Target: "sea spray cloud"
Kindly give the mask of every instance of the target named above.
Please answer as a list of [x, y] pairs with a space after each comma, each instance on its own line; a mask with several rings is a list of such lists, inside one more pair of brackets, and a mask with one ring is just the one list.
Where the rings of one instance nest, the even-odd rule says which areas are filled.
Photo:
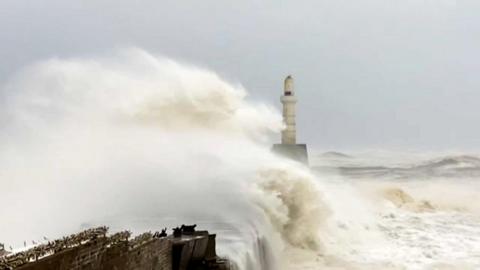
[[224, 81], [216, 74], [205, 69], [178, 63], [170, 59], [154, 56], [140, 49], [119, 50], [116, 55], [109, 57], [86, 59], [53, 59], [38, 63], [28, 68], [8, 84], [7, 104], [10, 113], [23, 119], [33, 118], [55, 120], [63, 119], [67, 120], [73, 117], [86, 119], [90, 121], [94, 118], [98, 119], [143, 121], [168, 128], [201, 129], [215, 129], [221, 132], [239, 132], [251, 135], [263, 136], [267, 132], [278, 132], [282, 126], [280, 116], [270, 107], [262, 104], [252, 105], [245, 101], [246, 92], [240, 85], [234, 86]]
[[[126, 49], [107, 57], [60, 59], [52, 59], [32, 65], [21, 72], [4, 87], [1, 109], [5, 125], [1, 127], [0, 178], [2, 187], [0, 195], [9, 205], [0, 210], [0, 240], [18, 246], [26, 239], [39, 240], [42, 236], [57, 237], [77, 230], [82, 227], [105, 224], [115, 229], [149, 230], [191, 222], [219, 231], [223, 254], [232, 258], [241, 269], [279, 269], [275, 262], [286, 245], [315, 249], [321, 245], [315, 234], [315, 226], [321, 224], [314, 219], [320, 209], [308, 203], [317, 203], [313, 181], [300, 165], [294, 165], [270, 153], [267, 138], [282, 129], [281, 116], [270, 106], [247, 102], [245, 88], [229, 84], [213, 72], [152, 55], [140, 49]], [[309, 230], [303, 234], [299, 227], [307, 225]], [[280, 236], [285, 232], [290, 234], [285, 238]]]

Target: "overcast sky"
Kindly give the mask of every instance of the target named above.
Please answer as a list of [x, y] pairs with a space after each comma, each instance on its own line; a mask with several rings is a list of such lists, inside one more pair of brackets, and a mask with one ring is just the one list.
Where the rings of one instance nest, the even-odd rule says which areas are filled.
[[229, 81], [242, 83], [251, 94], [250, 99], [271, 103], [278, 107], [283, 78], [290, 73], [294, 76], [299, 99], [298, 108], [299, 140], [315, 146], [323, 150], [389, 147], [415, 149], [446, 150], [451, 149], [480, 150], [480, 63], [480, 1], [444, 0], [310, 0], [306, 1], [258, 0], [228, 1], [224, 0], [180, 1], [147, 0], [143, 1], [101, 0], [0, 0], [0, 81], [5, 81], [22, 67], [32, 62], [48, 58], [103, 54], [115, 48], [135, 46], [176, 59], [213, 69]]

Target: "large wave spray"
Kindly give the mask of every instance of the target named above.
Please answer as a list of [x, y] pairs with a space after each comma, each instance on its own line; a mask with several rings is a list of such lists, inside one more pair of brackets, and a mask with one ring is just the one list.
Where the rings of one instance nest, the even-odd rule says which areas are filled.
[[122, 50], [112, 56], [87, 59], [54, 59], [36, 64], [22, 71], [3, 88], [1, 103], [0, 195], [4, 204], [0, 209], [0, 241], [19, 247], [24, 240], [41, 240], [43, 236], [57, 237], [77, 230], [81, 227], [106, 224], [114, 228], [140, 231], [193, 222], [219, 232], [222, 253], [235, 261], [240, 269], [279, 269], [279, 255], [287, 245], [317, 252], [322, 249], [318, 236], [319, 227], [328, 212], [323, 206], [312, 175], [299, 165], [280, 159], [269, 152], [269, 136], [283, 128], [279, 114], [269, 106], [246, 101], [243, 87], [229, 84], [210, 71], [157, 57], [138, 49]]

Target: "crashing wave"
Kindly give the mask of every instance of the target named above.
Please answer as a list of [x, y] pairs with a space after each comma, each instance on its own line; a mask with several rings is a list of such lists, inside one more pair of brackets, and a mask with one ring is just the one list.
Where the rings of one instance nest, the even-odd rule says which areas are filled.
[[169, 59], [154, 56], [140, 49], [121, 50], [112, 57], [84, 59], [54, 59], [38, 63], [22, 71], [6, 85], [1, 94], [0, 121], [3, 125], [0, 130], [0, 197], [11, 204], [0, 210], [0, 216], [9, 218], [0, 220], [0, 240], [18, 247], [26, 238], [39, 242], [43, 235], [53, 238], [78, 230], [81, 224], [106, 225], [118, 230], [127, 229], [138, 232], [190, 223], [202, 224], [203, 228], [218, 232], [219, 253], [230, 258], [239, 268], [248, 270], [279, 269], [278, 261], [287, 245], [316, 251], [322, 247], [317, 233], [326, 211], [313, 177], [303, 166], [293, 164], [270, 153], [269, 137], [282, 129], [281, 115], [271, 106], [249, 102], [242, 86], [229, 84], [211, 71], [179, 63]]
[[392, 188], [394, 187], [383, 190], [383, 195], [385, 199], [392, 203], [398, 208], [400, 208], [416, 212], [431, 212], [435, 210], [435, 208], [432, 203], [427, 200], [416, 200], [409, 194], [400, 188]]

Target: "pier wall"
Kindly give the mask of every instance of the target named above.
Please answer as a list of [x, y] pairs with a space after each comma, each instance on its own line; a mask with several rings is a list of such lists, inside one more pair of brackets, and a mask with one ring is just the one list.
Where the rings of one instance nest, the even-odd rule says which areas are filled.
[[108, 227], [93, 228], [86, 231], [42, 244], [28, 250], [0, 257], [0, 270], [208, 270], [212, 269], [221, 270], [228, 270], [232, 268], [229, 261], [218, 257], [215, 248], [216, 235], [205, 231], [195, 231], [193, 226], [177, 227], [173, 235], [167, 235], [165, 230], [153, 234], [149, 232], [139, 235], [131, 240], [129, 231], [121, 232], [107, 236]]
[[95, 270], [99, 269], [106, 270], [142, 270], [146, 269], [153, 270], [172, 270], [172, 243], [166, 239], [153, 239], [150, 241], [142, 244], [136, 247], [131, 248], [125, 243], [113, 246], [106, 246], [103, 242], [84, 245], [68, 249], [44, 258], [34, 262], [29, 263], [16, 269], [23, 270]]

